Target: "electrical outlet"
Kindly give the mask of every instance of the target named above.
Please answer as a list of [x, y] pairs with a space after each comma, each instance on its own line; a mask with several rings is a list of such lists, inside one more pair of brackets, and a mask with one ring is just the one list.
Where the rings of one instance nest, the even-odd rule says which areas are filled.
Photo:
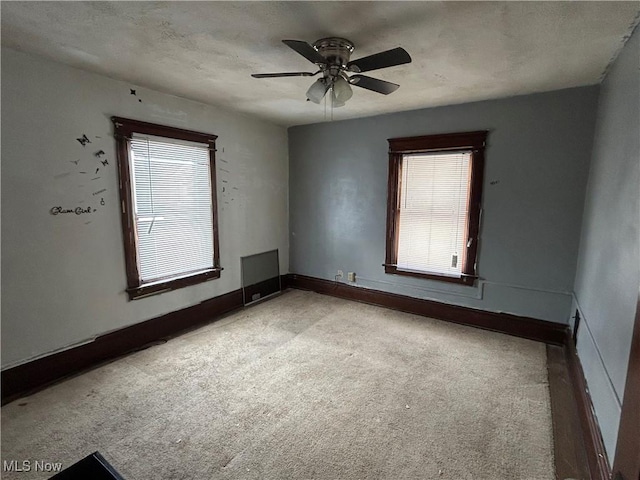
[[338, 270], [337, 273], [336, 278], [343, 278], [343, 274], [344, 275], [342, 270]]
[[356, 280], [356, 276], [355, 272], [348, 272], [348, 281], [353, 282], [357, 281]]

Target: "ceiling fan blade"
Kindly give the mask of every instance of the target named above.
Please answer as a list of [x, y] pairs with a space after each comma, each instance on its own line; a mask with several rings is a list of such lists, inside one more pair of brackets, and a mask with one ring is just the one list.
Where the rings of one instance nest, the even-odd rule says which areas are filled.
[[399, 47], [394, 49], [389, 50], [351, 61], [347, 65], [347, 70], [357, 73], [364, 72], [409, 63], [412, 61], [410, 55], [403, 48]]
[[393, 83], [370, 77], [363, 75], [354, 75], [349, 78], [349, 82], [353, 85], [387, 95], [396, 91], [399, 87], [399, 85]]
[[315, 73], [305, 72], [296, 72], [274, 73], [251, 74], [252, 77], [257, 78], [269, 78], [286, 77], [290, 77], [301, 76], [305, 77], [317, 75], [319, 71]]
[[296, 40], [282, 40], [282, 42], [313, 63], [320, 64], [325, 64], [326, 62], [325, 58], [307, 42]]

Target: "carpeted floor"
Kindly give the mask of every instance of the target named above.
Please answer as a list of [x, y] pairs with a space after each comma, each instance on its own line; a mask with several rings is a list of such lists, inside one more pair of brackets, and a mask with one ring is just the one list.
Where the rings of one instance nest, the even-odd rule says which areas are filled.
[[[2, 407], [2, 460], [62, 462], [65, 467], [98, 449], [127, 480], [206, 479], [554, 479], [552, 426], [544, 344], [302, 291], [294, 290], [160, 345], [126, 357]], [[2, 479], [49, 478], [50, 473], [2, 473]]]

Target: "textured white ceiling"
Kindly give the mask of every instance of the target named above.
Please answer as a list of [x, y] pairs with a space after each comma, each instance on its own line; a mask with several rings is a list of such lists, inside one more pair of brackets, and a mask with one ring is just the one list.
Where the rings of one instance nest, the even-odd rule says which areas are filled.
[[286, 126], [323, 121], [324, 106], [305, 101], [305, 93], [313, 78], [253, 79], [251, 73], [314, 70], [313, 65], [280, 42], [283, 38], [312, 42], [327, 35], [349, 38], [356, 46], [352, 59], [400, 46], [410, 52], [414, 63], [366, 73], [402, 85], [389, 97], [355, 87], [353, 97], [344, 107], [334, 110], [333, 119], [352, 118], [390, 112], [517, 95], [597, 83], [637, 22], [640, 2], [58, 2], [3, 2], [1, 6], [3, 45], [146, 87], [254, 115]]

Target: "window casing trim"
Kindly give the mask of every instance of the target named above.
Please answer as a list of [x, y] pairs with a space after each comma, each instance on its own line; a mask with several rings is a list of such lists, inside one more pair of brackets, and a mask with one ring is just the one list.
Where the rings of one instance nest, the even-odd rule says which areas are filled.
[[[170, 127], [115, 116], [111, 118], [114, 128], [114, 136], [116, 140], [116, 152], [118, 167], [119, 180], [121, 220], [123, 233], [127, 282], [126, 290], [130, 300], [137, 299], [173, 290], [219, 278], [222, 270], [220, 266], [216, 183], [215, 150], [216, 135]], [[167, 279], [158, 279], [147, 283], [141, 282], [139, 273], [136, 231], [134, 223], [134, 206], [133, 191], [131, 183], [130, 160], [129, 155], [130, 143], [133, 133], [142, 134], [195, 142], [208, 145], [211, 184], [213, 242], [214, 252], [213, 257], [214, 263], [213, 268], [199, 271]]]
[[[388, 139], [389, 147], [389, 162], [387, 216], [386, 252], [384, 267], [385, 273], [403, 275], [473, 286], [477, 277], [477, 257], [478, 249], [484, 164], [484, 152], [488, 131], [467, 132]], [[399, 239], [399, 207], [401, 187], [403, 155], [412, 153], [453, 152], [456, 151], [471, 151], [471, 172], [469, 182], [469, 203], [468, 218], [465, 238], [467, 246], [463, 259], [461, 277], [402, 269], [397, 266], [397, 254]]]

